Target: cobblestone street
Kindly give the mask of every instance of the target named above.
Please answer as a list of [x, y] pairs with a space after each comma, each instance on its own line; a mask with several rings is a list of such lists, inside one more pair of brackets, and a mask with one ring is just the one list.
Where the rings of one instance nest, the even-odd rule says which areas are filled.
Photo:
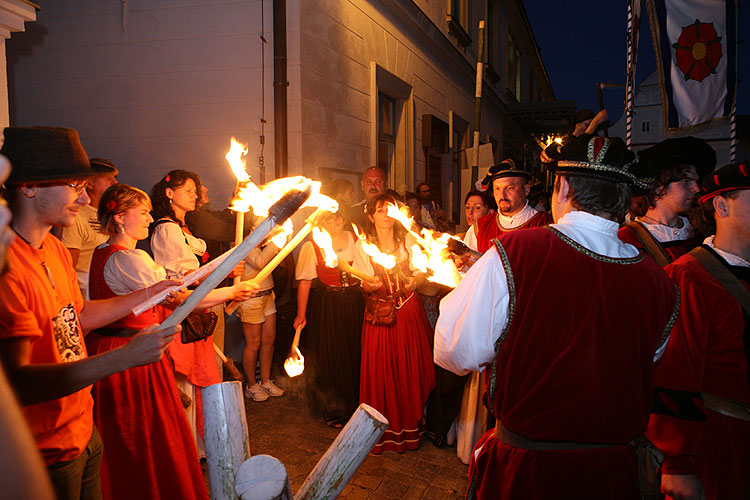
[[[418, 499], [429, 499], [440, 500], [464, 498], [467, 482], [468, 467], [460, 461], [452, 447], [440, 449], [425, 441], [419, 450], [404, 453], [386, 452], [380, 456], [370, 455], [361, 466], [340, 497], [353, 500]], [[286, 466], [293, 492], [297, 491], [307, 476], [338, 434], [339, 430], [328, 427], [322, 420], [311, 413], [302, 396], [297, 395], [294, 386], [290, 387], [290, 378], [279, 381], [287, 390], [287, 395], [262, 402], [246, 401], [251, 451], [253, 455], [266, 454], [276, 457]]]

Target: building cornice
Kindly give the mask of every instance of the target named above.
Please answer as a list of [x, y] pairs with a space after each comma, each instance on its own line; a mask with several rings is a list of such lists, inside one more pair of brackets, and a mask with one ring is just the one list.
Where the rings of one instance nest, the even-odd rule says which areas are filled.
[[0, 0], [0, 36], [5, 39], [10, 38], [12, 32], [21, 32], [25, 30], [25, 22], [36, 21], [36, 11], [41, 9], [38, 5], [32, 2], [25, 0]]

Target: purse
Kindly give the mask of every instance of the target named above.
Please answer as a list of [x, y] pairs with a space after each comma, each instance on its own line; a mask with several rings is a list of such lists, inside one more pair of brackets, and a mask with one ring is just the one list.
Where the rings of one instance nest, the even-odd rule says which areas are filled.
[[205, 309], [197, 309], [192, 312], [182, 321], [181, 340], [182, 344], [186, 344], [202, 340], [204, 340], [212, 334], [216, 326], [218, 319], [217, 315], [212, 311]]
[[394, 325], [396, 318], [396, 307], [394, 298], [390, 296], [384, 296], [373, 293], [367, 296], [365, 304], [365, 321], [375, 325]]

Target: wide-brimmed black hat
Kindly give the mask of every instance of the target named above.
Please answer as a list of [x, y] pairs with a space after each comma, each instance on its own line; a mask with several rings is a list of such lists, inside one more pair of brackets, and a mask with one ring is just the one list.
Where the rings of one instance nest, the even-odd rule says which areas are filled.
[[628, 149], [624, 142], [619, 138], [610, 138], [600, 137], [589, 134], [584, 134], [572, 139], [560, 148], [559, 152], [554, 159], [558, 160], [557, 164], [553, 166], [555, 174], [584, 176], [614, 182], [624, 182], [632, 185], [636, 185], [636, 177], [629, 171], [635, 159], [634, 153]]
[[531, 174], [523, 170], [517, 168], [513, 159], [506, 159], [498, 164], [490, 167], [488, 172], [481, 182], [482, 186], [491, 186], [495, 179], [506, 177], [521, 177], [527, 180], [531, 180]]
[[746, 163], [733, 163], [722, 167], [711, 174], [705, 177], [702, 184], [701, 195], [698, 200], [700, 204], [704, 204], [716, 196], [730, 191], [750, 189], [750, 165]]
[[45, 182], [76, 178], [86, 178], [97, 174], [90, 166], [89, 159], [82, 145], [77, 131], [73, 129], [46, 127], [9, 127], [4, 129], [4, 142], [0, 152], [10, 159], [13, 169], [7, 183], [38, 182]]
[[715, 151], [706, 141], [692, 136], [679, 138], [667, 139], [638, 153], [639, 166], [633, 170], [635, 176], [656, 178], [661, 171], [670, 169], [682, 165], [695, 165], [699, 179], [703, 178], [715, 169], [717, 160]]
[[591, 109], [583, 108], [576, 112], [573, 117], [572, 122], [574, 126], [578, 123], [595, 118], [595, 114]]
[[103, 158], [91, 158], [90, 162], [92, 170], [98, 175], [118, 174], [119, 170], [115, 167], [114, 163], [107, 159]]

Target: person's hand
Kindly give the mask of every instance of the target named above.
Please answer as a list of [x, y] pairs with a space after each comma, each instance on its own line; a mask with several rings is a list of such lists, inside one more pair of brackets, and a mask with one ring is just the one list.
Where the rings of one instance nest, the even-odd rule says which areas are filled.
[[543, 163], [552, 163], [554, 160], [547, 155], [544, 149], [540, 152], [540, 161]]
[[160, 360], [164, 352], [174, 337], [181, 329], [180, 325], [164, 329], [159, 329], [159, 325], [152, 325], [142, 330], [133, 337], [126, 345], [122, 347], [126, 364], [128, 368], [146, 365]]
[[404, 285], [405, 289], [411, 291], [415, 290], [417, 286], [418, 282], [417, 278], [416, 276], [412, 276], [407, 279]]
[[182, 280], [176, 279], [165, 279], [147, 288], [147, 293], [148, 297], [153, 297], [159, 293], [169, 288], [176, 286], [180, 286], [183, 284]]
[[705, 491], [700, 481], [697, 476], [693, 474], [689, 475], [681, 475], [663, 474], [661, 481], [661, 492], [675, 500], [705, 500], [706, 496]]
[[606, 109], [603, 109], [597, 113], [587, 128], [585, 132], [587, 134], [594, 134], [599, 126], [608, 120], [608, 114]]
[[362, 281], [362, 287], [365, 292], [370, 293], [374, 292], [383, 287], [383, 283], [379, 277], [377, 282], [373, 281], [367, 280]]
[[165, 299], [161, 304], [165, 307], [172, 310], [178, 306], [189, 296], [190, 292], [185, 288], [180, 289], [182, 290], [176, 290], [170, 291]]
[[259, 287], [255, 282], [249, 280], [247, 281], [242, 281], [231, 287], [233, 295], [231, 300], [239, 302], [247, 300], [254, 297], [257, 294]]
[[234, 278], [237, 277], [242, 276], [244, 269], [245, 265], [245, 261], [241, 261], [231, 272], [229, 275], [230, 278]]
[[297, 315], [294, 320], [293, 325], [293, 326], [295, 330], [299, 329], [303, 329], [306, 325], [306, 317], [303, 315]]

